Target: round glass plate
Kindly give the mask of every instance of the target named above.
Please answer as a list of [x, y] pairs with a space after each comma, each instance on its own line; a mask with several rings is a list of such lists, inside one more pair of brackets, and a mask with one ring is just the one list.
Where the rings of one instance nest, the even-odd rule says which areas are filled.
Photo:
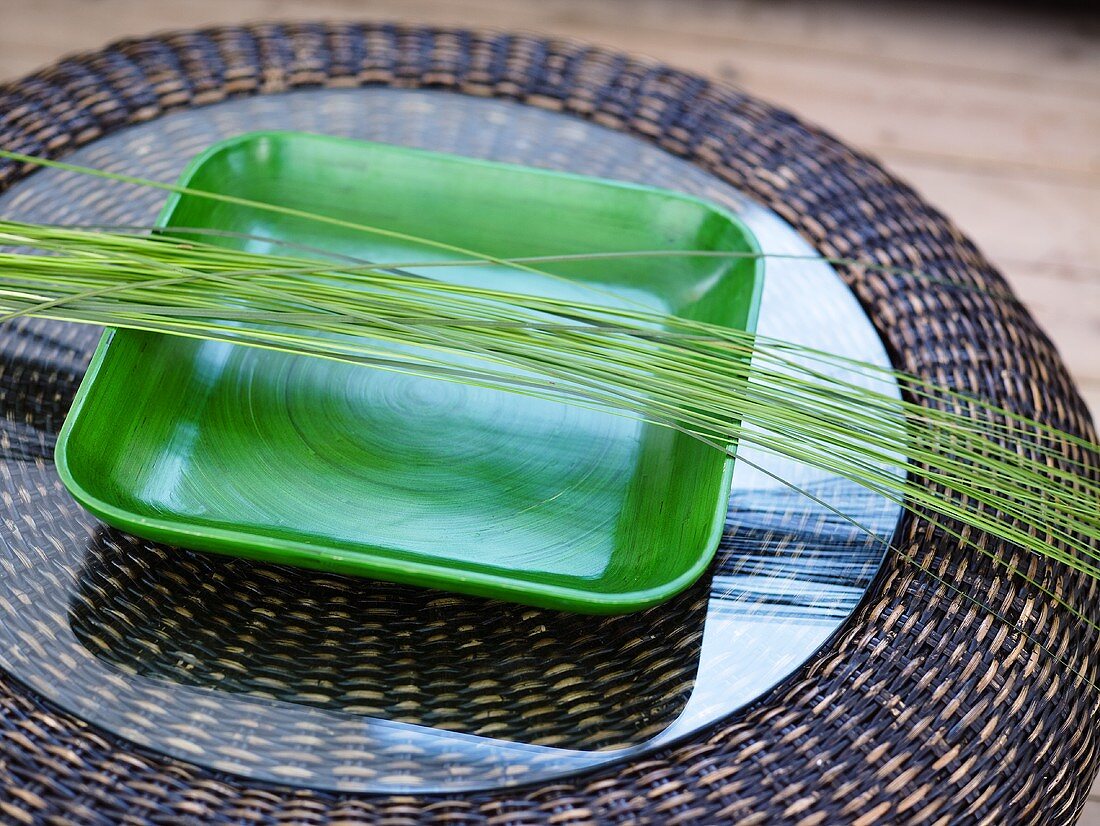
[[[36, 692], [79, 717], [144, 747], [217, 770], [268, 781], [351, 791], [452, 791], [541, 781], [640, 755], [702, 729], [750, 702], [807, 661], [850, 615], [873, 577], [899, 518], [898, 507], [840, 479], [742, 446], [736, 465], [725, 534], [713, 566], [700, 582], [668, 603], [641, 613], [616, 617], [580, 616], [190, 552], [149, 543], [103, 526], [76, 504], [59, 483], [52, 459], [53, 443], [100, 331], [52, 322], [17, 320], [0, 336], [0, 519], [0, 666]], [[873, 327], [841, 280], [783, 220], [702, 170], [640, 140], [575, 118], [511, 103], [429, 91], [360, 89], [311, 91], [236, 100], [173, 114], [111, 134], [68, 157], [73, 162], [172, 182], [195, 154], [218, 140], [256, 129], [290, 129], [362, 138], [661, 186], [709, 199], [741, 216], [767, 253], [794, 257], [769, 258], [758, 332], [885, 366], [890, 364]], [[51, 224], [151, 225], [166, 193], [44, 169], [0, 195], [0, 215]]]

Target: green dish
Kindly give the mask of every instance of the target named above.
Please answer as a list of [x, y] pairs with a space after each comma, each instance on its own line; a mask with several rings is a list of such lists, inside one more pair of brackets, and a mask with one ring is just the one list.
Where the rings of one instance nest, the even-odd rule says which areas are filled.
[[[582, 612], [629, 612], [658, 603], [693, 583], [714, 556], [726, 514], [733, 460], [682, 434], [606, 412], [355, 366], [231, 345], [121, 330], [106, 331], [63, 428], [55, 453], [61, 478], [76, 499], [105, 522], [143, 537], [192, 548]], [[398, 147], [296, 133], [255, 133], [220, 143], [199, 156], [180, 179], [188, 187], [275, 203], [434, 239], [498, 257], [641, 249], [758, 250], [752, 236], [735, 218], [707, 203], [666, 191]], [[697, 257], [546, 264], [561, 279], [479, 266], [430, 269], [433, 277], [592, 302], [636, 302], [687, 317], [744, 329], [754, 326], [763, 277], [759, 258], [711, 259]], [[164, 228], [208, 227], [283, 240], [376, 261], [439, 260], [456, 256], [437, 249], [193, 196], [173, 195], [160, 218]], [[218, 243], [263, 251], [282, 249], [262, 240], [222, 237]]]

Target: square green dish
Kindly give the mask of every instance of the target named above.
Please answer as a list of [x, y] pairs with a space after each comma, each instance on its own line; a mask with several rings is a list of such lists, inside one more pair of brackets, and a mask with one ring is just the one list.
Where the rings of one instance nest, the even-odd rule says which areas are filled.
[[[578, 612], [615, 613], [644, 609], [674, 595], [700, 577], [716, 550], [726, 516], [733, 460], [685, 435], [616, 414], [487, 389], [241, 346], [125, 330], [105, 332], [58, 440], [55, 459], [63, 482], [80, 503], [103, 521], [142, 537], [190, 548], [432, 587]], [[215, 145], [194, 160], [180, 180], [183, 186], [315, 213], [462, 247], [495, 258], [652, 249], [699, 249], [755, 253], [755, 240], [738, 220], [708, 203], [662, 190], [386, 145], [305, 134], [267, 132], [246, 135]], [[760, 258], [667, 257], [540, 263], [553, 277], [490, 265], [424, 268], [431, 277], [571, 300], [652, 309], [739, 329], [754, 328], [762, 285]], [[285, 252], [279, 240], [329, 253], [380, 262], [437, 261], [459, 257], [435, 247], [187, 194], [174, 194], [161, 214], [160, 226], [183, 237], [193, 227], [230, 231], [216, 243], [261, 252]]]

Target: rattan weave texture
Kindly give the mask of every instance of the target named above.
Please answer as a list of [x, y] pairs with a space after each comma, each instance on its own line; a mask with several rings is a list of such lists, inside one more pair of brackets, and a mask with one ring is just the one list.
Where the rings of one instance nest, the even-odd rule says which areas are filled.
[[[1069, 823], [1075, 818], [1097, 767], [1096, 631], [1033, 585], [915, 520], [906, 520], [896, 541], [919, 565], [892, 554], [868, 603], [817, 661], [748, 710], [693, 741], [646, 760], [548, 786], [450, 797], [356, 797], [263, 787], [139, 752], [51, 708], [6, 678], [0, 682], [0, 808], [6, 821], [177, 822], [188, 818], [229, 822], [573, 824], [592, 822], [905, 823]], [[739, 187], [781, 214], [823, 253], [922, 269], [948, 284], [851, 268], [842, 272], [878, 328], [898, 366], [956, 388], [983, 393], [1003, 405], [1076, 433], [1093, 434], [1088, 415], [1055, 350], [989, 264], [947, 220], [873, 162], [793, 117], [737, 91], [657, 64], [573, 43], [533, 37], [353, 23], [229, 28], [125, 41], [0, 88], [0, 146], [55, 157], [124, 126], [179, 108], [315, 85], [427, 86], [505, 98], [560, 110], [644, 137]], [[1073, 572], [1006, 547], [996, 553], [1098, 622], [1096, 584]], [[30, 170], [0, 165], [0, 187], [8, 186]], [[952, 282], [998, 293], [952, 288]]]

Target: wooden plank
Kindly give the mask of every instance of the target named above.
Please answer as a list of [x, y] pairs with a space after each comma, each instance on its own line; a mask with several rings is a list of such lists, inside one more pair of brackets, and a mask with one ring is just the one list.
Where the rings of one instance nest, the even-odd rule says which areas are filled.
[[[590, 3], [588, 16], [633, 30], [641, 28], [690, 34], [698, 38], [718, 37], [756, 43], [773, 48], [793, 47], [814, 57], [857, 61], [871, 68], [904, 67], [906, 71], [931, 72], [950, 82], [977, 76], [1016, 87], [1056, 82], [1065, 93], [1093, 94], [1100, 83], [1100, 56], [1095, 48], [1097, 35], [1086, 11], [1054, 13], [1037, 5], [1031, 8], [1002, 7], [994, 14], [979, 5], [937, 3], [877, 5], [872, 13], [858, 0], [822, 3], [728, 3], [710, 2], [664, 3], [654, 0], [642, 3]], [[547, 0], [550, 8], [568, 5], [567, 0]]]
[[785, 56], [741, 52], [728, 58], [727, 65], [736, 81], [767, 99], [781, 103], [809, 120], [823, 124], [852, 143], [877, 154], [894, 154], [943, 166], [1004, 170], [1016, 176], [1049, 171], [1070, 182], [1100, 185], [1100, 97], [1068, 105], [1065, 99], [1051, 98], [1040, 89], [1029, 92], [981, 82], [946, 83], [937, 77], [904, 73], [869, 72], [859, 65], [814, 65], [806, 61], [787, 60]]

